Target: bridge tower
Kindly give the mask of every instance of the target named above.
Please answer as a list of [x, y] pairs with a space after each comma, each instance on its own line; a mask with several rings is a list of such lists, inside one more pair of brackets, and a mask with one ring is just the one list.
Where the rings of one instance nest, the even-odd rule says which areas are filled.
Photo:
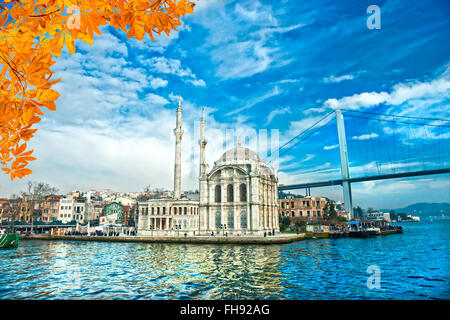
[[336, 115], [337, 127], [339, 143], [340, 157], [341, 169], [343, 192], [344, 206], [346, 211], [350, 213], [350, 218], [353, 219], [354, 217], [352, 200], [351, 185], [349, 180], [350, 178], [348, 162], [348, 153], [347, 148], [345, 131], [344, 120], [341, 110], [337, 109], [335, 111]]

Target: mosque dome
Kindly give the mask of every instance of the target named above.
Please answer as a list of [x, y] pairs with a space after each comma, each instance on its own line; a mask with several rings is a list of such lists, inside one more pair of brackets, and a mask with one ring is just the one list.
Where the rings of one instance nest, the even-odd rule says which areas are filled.
[[258, 156], [256, 152], [246, 147], [237, 146], [223, 153], [219, 160], [214, 163], [216, 167], [224, 165], [235, 165], [252, 164], [256, 164], [260, 170], [261, 175], [275, 175], [274, 171], [271, 167], [267, 166], [265, 162]]
[[224, 153], [223, 154], [218, 161], [218, 162], [223, 163], [231, 163], [229, 162], [235, 163], [240, 161], [244, 161], [245, 163], [250, 162], [260, 162], [261, 160], [257, 154], [253, 151], [248, 148], [238, 146], [229, 150]]

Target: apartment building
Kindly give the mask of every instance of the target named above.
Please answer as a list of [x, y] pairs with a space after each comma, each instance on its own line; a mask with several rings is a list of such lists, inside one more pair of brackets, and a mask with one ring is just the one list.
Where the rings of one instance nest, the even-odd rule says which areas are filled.
[[51, 195], [46, 198], [42, 204], [41, 215], [41, 220], [44, 222], [52, 222], [58, 220], [59, 214], [60, 202], [60, 198], [61, 200], [62, 196], [55, 195]]
[[293, 198], [279, 199], [279, 213], [281, 217], [301, 217], [309, 219], [318, 218], [323, 217], [323, 210], [327, 202], [326, 198], [318, 197], [312, 197], [308, 196], [303, 198]]

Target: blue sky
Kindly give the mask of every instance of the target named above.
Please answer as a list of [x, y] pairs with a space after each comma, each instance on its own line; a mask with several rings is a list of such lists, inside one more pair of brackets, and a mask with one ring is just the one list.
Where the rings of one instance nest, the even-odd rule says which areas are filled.
[[[61, 96], [57, 102], [57, 112], [47, 112], [32, 145], [38, 159], [31, 166], [34, 172], [30, 179], [49, 182], [63, 191], [108, 188], [119, 191], [140, 191], [145, 185], [172, 189], [175, 115], [178, 94], [183, 98], [183, 189], [197, 189], [198, 159], [198, 121], [203, 107], [207, 116], [207, 160], [210, 165], [240, 137], [249, 136], [250, 147], [257, 149], [252, 137], [261, 130], [278, 135], [280, 145], [336, 108], [423, 117], [450, 118], [450, 6], [447, 1], [242, 1], [199, 0], [193, 15], [185, 17], [180, 31], [161, 36], [154, 43], [147, 37], [141, 42], [129, 39], [121, 32], [105, 26], [93, 46], [77, 42], [77, 54], [69, 55], [66, 49], [53, 68], [63, 80], [57, 86]], [[449, 164], [449, 128], [397, 125], [346, 117], [351, 176], [445, 167]], [[279, 182], [285, 184], [338, 178], [340, 173], [335, 121], [275, 161], [279, 171]], [[378, 207], [398, 207], [420, 201], [450, 202], [450, 176], [442, 175], [399, 180], [360, 183], [353, 185], [355, 205]], [[381, 8], [381, 30], [369, 30], [366, 25], [368, 6], [374, 4]], [[25, 188], [25, 180], [9, 182], [7, 176], [1, 176], [0, 196], [6, 196]], [[342, 200], [340, 188], [312, 189], [312, 195], [323, 195]], [[261, 157], [265, 157], [265, 148], [260, 148]]]

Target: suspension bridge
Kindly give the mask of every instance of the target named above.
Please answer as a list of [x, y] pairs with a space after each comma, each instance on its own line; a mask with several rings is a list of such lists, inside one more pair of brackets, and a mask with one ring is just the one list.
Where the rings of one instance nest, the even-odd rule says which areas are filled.
[[[278, 191], [305, 189], [307, 196], [311, 194], [309, 189], [314, 188], [332, 186], [342, 186], [343, 197], [345, 209], [354, 219], [351, 184], [360, 182], [391, 179], [434, 175], [450, 173], [449, 150], [450, 137], [447, 132], [450, 127], [448, 119], [388, 114], [375, 112], [338, 109], [329, 113], [301, 132], [280, 147], [277, 154], [280, 158], [295, 148], [300, 144], [336, 120], [338, 144], [329, 148], [338, 148], [340, 164], [340, 178], [336, 179], [313, 181], [285, 185], [280, 183]], [[344, 119], [344, 113], [346, 118], [366, 121], [364, 125], [369, 132], [361, 136], [371, 151], [353, 150], [354, 153], [371, 162], [377, 170], [376, 174], [370, 173], [364, 167], [365, 175], [350, 177], [349, 157]], [[421, 138], [422, 145], [412, 150], [407, 149], [408, 159], [399, 159], [399, 147], [395, 137], [396, 133], [403, 136], [402, 146], [415, 145], [411, 141]], [[386, 164], [379, 164], [374, 139], [378, 138], [384, 134], [392, 136], [391, 141], [380, 143], [378, 153], [384, 153], [385, 158], [391, 160]], [[386, 126], [381, 129], [378, 125], [378, 133], [372, 133], [373, 126], [371, 122], [390, 123], [392, 127]], [[422, 160], [422, 170], [398, 171], [414, 163], [417, 168], [421, 163], [413, 160]], [[431, 163], [437, 168], [426, 168], [425, 159], [432, 159]], [[383, 173], [383, 168], [391, 168], [390, 173]], [[354, 136], [352, 140], [358, 140], [358, 136]], [[422, 141], [432, 141], [427, 144]], [[359, 141], [359, 149], [362, 141]], [[393, 149], [389, 151], [389, 145]], [[414, 153], [412, 159], [410, 153]], [[280, 166], [280, 172], [284, 168]]]

